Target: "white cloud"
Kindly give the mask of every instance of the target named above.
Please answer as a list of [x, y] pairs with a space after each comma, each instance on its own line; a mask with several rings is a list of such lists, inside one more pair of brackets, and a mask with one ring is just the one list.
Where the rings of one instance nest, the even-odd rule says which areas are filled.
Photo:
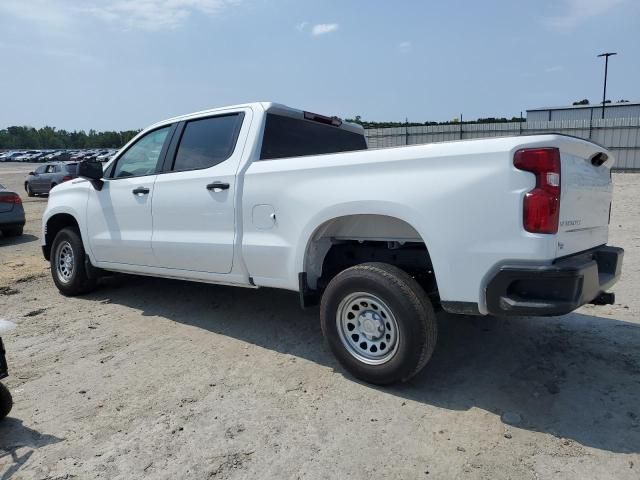
[[92, 0], [80, 3], [75, 0], [0, 0], [0, 15], [10, 16], [19, 20], [26, 21], [48, 30], [62, 30], [66, 29], [81, 16], [92, 16], [128, 29], [158, 30], [167, 29], [174, 29], [182, 26], [192, 13], [199, 13], [211, 16], [218, 14], [227, 7], [237, 4], [240, 0]]
[[412, 49], [412, 42], [410, 41], [403, 41], [398, 44], [398, 50], [399, 48], [400, 52], [405, 53]]
[[238, 0], [104, 0], [81, 9], [105, 21], [119, 24], [128, 29], [139, 29], [155, 31], [166, 29], [175, 29], [183, 25], [193, 12], [197, 12], [211, 16], [219, 13], [225, 8], [238, 2]]
[[556, 65], [544, 69], [545, 72], [550, 73], [559, 72], [564, 70], [564, 67], [561, 65]]
[[44, 27], [53, 28], [63, 28], [69, 24], [69, 6], [58, 0], [33, 0], [29, 1], [21, 0], [0, 0], [0, 14], [7, 15], [25, 21], [37, 24]]
[[561, 29], [570, 29], [574, 28], [585, 21], [603, 14], [627, 0], [564, 0], [565, 7], [564, 9], [566, 13], [558, 16], [550, 17], [545, 20], [546, 24], [554, 28]]
[[302, 21], [304, 22], [297, 23], [295, 28], [300, 32], [302, 32], [305, 30], [309, 23], [306, 21]]
[[313, 26], [311, 32], [312, 35], [315, 36], [327, 34], [335, 31], [338, 30], [339, 26], [338, 24], [334, 23], [330, 24], [318, 24]]

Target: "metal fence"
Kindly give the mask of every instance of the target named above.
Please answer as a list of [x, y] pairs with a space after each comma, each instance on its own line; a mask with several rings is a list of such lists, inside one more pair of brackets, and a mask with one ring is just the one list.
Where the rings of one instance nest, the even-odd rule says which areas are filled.
[[447, 141], [541, 133], [561, 133], [592, 140], [606, 147], [613, 152], [616, 160], [613, 170], [626, 171], [640, 171], [640, 117], [635, 118], [615, 118], [607, 119], [540, 121], [499, 123], [434, 125], [430, 126], [416, 126], [370, 129], [365, 130], [369, 148], [382, 148], [396, 146], [443, 142]]

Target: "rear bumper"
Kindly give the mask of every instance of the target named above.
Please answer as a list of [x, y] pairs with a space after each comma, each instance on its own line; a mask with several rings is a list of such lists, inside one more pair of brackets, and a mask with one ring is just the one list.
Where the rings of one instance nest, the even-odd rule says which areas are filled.
[[555, 260], [551, 265], [537, 265], [517, 266], [503, 265], [489, 283], [486, 290], [486, 301], [488, 312], [494, 315], [530, 315], [541, 316], [562, 315], [570, 312], [587, 303], [613, 303], [613, 295], [602, 295], [619, 279], [624, 252], [622, 248], [602, 246], [595, 249]]
[[11, 211], [5, 212], [0, 212], [0, 226], [4, 227], [13, 226], [23, 226], [25, 223], [25, 214], [22, 205], [14, 205], [14, 207]]

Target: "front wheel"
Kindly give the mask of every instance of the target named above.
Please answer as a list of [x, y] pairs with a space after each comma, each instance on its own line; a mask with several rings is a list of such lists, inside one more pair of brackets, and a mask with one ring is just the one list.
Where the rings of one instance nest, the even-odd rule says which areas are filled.
[[34, 197], [35, 195], [35, 194], [32, 189], [29, 183], [25, 183], [25, 189], [28, 196], [29, 197]]
[[331, 280], [322, 297], [320, 314], [323, 333], [338, 361], [354, 376], [367, 382], [382, 385], [406, 381], [418, 373], [430, 359], [436, 344], [437, 334], [437, 321], [433, 306], [422, 288], [409, 274], [392, 265], [381, 263], [365, 263], [344, 270]]
[[57, 233], [52, 244], [50, 259], [51, 272], [55, 285], [62, 294], [68, 296], [73, 296], [87, 293], [95, 288], [96, 284], [96, 280], [88, 277], [85, 265], [86, 255], [82, 241], [78, 231], [73, 228], [64, 228]]

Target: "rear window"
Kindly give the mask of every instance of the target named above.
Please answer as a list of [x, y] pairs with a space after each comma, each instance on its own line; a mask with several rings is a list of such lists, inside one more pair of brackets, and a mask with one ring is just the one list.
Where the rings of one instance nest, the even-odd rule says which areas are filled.
[[74, 164], [66, 164], [66, 171], [71, 174], [73, 175], [77, 174], [78, 164], [76, 163], [72, 163]]
[[267, 114], [266, 123], [260, 156], [261, 160], [313, 155], [361, 150], [367, 149], [366, 141], [363, 135], [313, 121], [293, 118], [274, 114]]

